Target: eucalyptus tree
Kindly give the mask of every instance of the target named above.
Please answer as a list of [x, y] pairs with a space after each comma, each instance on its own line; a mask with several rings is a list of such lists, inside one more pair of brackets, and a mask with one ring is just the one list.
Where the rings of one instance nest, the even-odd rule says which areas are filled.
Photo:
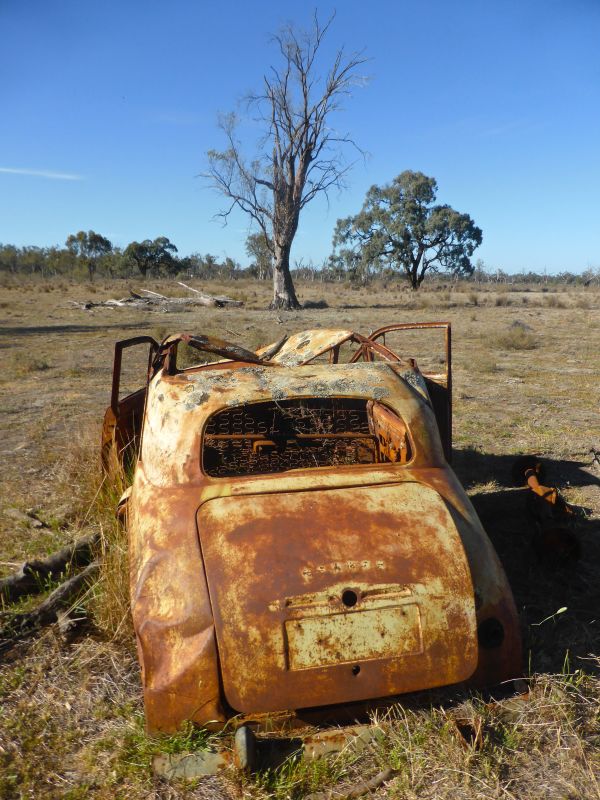
[[261, 232], [256, 232], [248, 235], [245, 248], [247, 256], [254, 260], [254, 270], [259, 280], [264, 280], [268, 278], [272, 278], [273, 272], [273, 245], [265, 235]]
[[166, 237], [158, 237], [153, 240], [147, 239], [141, 242], [134, 241], [129, 244], [123, 254], [125, 259], [136, 266], [144, 278], [150, 273], [158, 274], [163, 269], [168, 272], [177, 272], [178, 264], [175, 255], [178, 251], [176, 246]]
[[93, 280], [99, 258], [112, 252], [113, 247], [111, 242], [106, 238], [92, 230], [86, 231], [80, 231], [75, 234], [69, 235], [65, 243], [68, 250], [79, 258], [87, 267], [90, 280]]
[[334, 17], [321, 26], [315, 13], [311, 29], [302, 33], [289, 24], [272, 38], [278, 52], [278, 64], [264, 74], [262, 90], [248, 97], [248, 110], [261, 125], [261, 134], [254, 157], [247, 159], [239, 134], [239, 118], [234, 114], [223, 116], [219, 122], [227, 143], [226, 150], [208, 152], [208, 170], [203, 175], [212, 187], [227, 198], [227, 207], [219, 213], [224, 222], [235, 208], [248, 214], [264, 237], [273, 255], [273, 297], [270, 308], [299, 308], [290, 270], [290, 251], [298, 228], [301, 211], [314, 199], [344, 185], [344, 177], [351, 165], [343, 158], [348, 146], [356, 146], [349, 135], [335, 130], [332, 117], [340, 110], [342, 101], [360, 81], [357, 71], [364, 60], [360, 54], [347, 55], [342, 47], [335, 53], [328, 68], [323, 69], [322, 45]]
[[482, 232], [467, 213], [460, 213], [449, 206], [436, 204], [437, 186], [436, 180], [421, 173], [406, 170], [399, 175], [388, 185], [370, 187], [359, 214], [338, 220], [333, 238], [334, 260], [342, 261], [358, 272], [389, 268], [402, 274], [416, 291], [428, 272], [448, 271], [458, 276], [469, 276], [475, 270], [470, 258], [482, 241]]

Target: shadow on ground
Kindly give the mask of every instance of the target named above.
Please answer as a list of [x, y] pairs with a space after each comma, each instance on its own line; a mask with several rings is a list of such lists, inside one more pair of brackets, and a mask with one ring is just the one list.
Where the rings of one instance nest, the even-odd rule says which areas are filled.
[[149, 324], [147, 320], [136, 322], [123, 322], [109, 323], [97, 325], [90, 325], [77, 323], [71, 324], [34, 326], [14, 326], [8, 327], [4, 326], [0, 327], [0, 337], [22, 337], [27, 336], [49, 334], [47, 335], [58, 334], [98, 333], [107, 330], [113, 329], [128, 330], [133, 330], [147, 328]]
[[[515, 488], [512, 472], [517, 456], [488, 454], [472, 449], [466, 448], [453, 451], [453, 468], [467, 490], [475, 486], [493, 481], [501, 487]], [[587, 461], [550, 459], [545, 457], [541, 458], [545, 473], [544, 478], [549, 484], [563, 489], [567, 487], [600, 486], [600, 472], [592, 467], [592, 455]]]
[[[597, 659], [590, 659], [591, 654], [600, 655], [600, 520], [591, 516], [578, 518], [570, 530], [581, 544], [581, 555], [577, 561], [546, 564], [541, 561], [533, 545], [535, 529], [527, 511], [528, 489], [514, 487], [511, 472], [515, 459], [510, 456], [490, 455], [471, 450], [456, 451], [453, 466], [467, 490], [472, 489], [470, 496], [483, 525], [492, 541], [505, 568], [521, 618], [524, 649], [524, 672], [556, 672], [580, 669], [596, 673], [600, 668]], [[587, 461], [541, 459], [545, 469], [544, 484], [558, 488], [600, 486], [600, 479]], [[489, 491], [477, 491], [476, 486], [493, 481], [499, 487]]]

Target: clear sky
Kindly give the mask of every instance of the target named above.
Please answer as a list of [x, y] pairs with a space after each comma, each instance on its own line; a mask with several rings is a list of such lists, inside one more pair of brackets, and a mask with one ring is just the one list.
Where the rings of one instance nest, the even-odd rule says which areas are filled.
[[[342, 44], [349, 50], [366, 50], [368, 83], [357, 90], [335, 122], [337, 128], [349, 131], [369, 156], [354, 166], [347, 191], [306, 208], [294, 246], [292, 257], [318, 263], [329, 254], [336, 218], [358, 212], [368, 186], [387, 182], [404, 169], [419, 170], [438, 179], [439, 200], [470, 214], [483, 230], [484, 242], [476, 254], [492, 268], [579, 271], [600, 263], [600, 0], [340, 0], [317, 4], [321, 19], [338, 10], [325, 49], [326, 59]], [[197, 176], [206, 166], [205, 151], [224, 145], [216, 123], [217, 113], [234, 109], [245, 92], [260, 86], [262, 75], [277, 58], [268, 36], [288, 20], [306, 27], [315, 5], [294, 0], [213, 1], [187, 0], [0, 0], [0, 243], [61, 245], [69, 233], [92, 228], [123, 247], [130, 241], [167, 235], [183, 254], [195, 251], [232, 256], [245, 264], [244, 243], [249, 227], [241, 215], [224, 228], [213, 217], [223, 203]]]

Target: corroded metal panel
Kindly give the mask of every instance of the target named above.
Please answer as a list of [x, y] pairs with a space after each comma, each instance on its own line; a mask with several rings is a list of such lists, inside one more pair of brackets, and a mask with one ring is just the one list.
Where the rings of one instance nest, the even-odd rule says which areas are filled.
[[186, 720], [202, 722], [225, 720], [221, 702], [214, 625], [208, 592], [202, 569], [202, 561], [194, 519], [197, 498], [184, 490], [169, 490], [160, 494], [146, 481], [142, 466], [138, 466], [127, 514], [128, 519], [131, 607], [143, 682], [147, 727], [149, 731], [174, 731]]
[[410, 460], [412, 455], [409, 436], [406, 426], [399, 416], [375, 401], [369, 401], [369, 418], [370, 426], [377, 441], [380, 453], [392, 462], [405, 464]]
[[290, 670], [307, 669], [339, 663], [356, 663], [381, 658], [393, 658], [399, 655], [420, 654], [423, 649], [420, 612], [418, 604], [406, 603], [402, 605], [389, 605], [352, 612], [344, 611], [316, 616], [307, 616], [287, 620], [285, 624], [285, 637], [287, 641], [288, 666]]
[[[329, 350], [341, 344], [352, 336], [352, 330], [324, 329], [319, 328], [300, 332], [289, 337], [272, 358], [272, 362], [289, 367], [298, 366], [309, 362]], [[267, 352], [271, 346], [262, 349]]]
[[210, 416], [220, 410], [268, 400], [280, 401], [305, 397], [335, 397], [375, 399], [389, 407], [405, 421], [415, 445], [414, 456], [416, 463], [445, 464], [439, 435], [425, 386], [420, 375], [400, 363], [361, 363], [340, 365], [309, 365], [286, 369], [263, 366], [239, 366], [235, 369], [212, 366], [198, 371], [171, 376], [158, 373], [151, 381], [148, 394], [142, 452], [142, 457], [150, 480], [157, 485], [177, 485], [193, 481], [200, 485], [211, 481], [200, 471], [200, 436]]
[[[214, 614], [225, 696], [236, 711], [269, 711], [354, 701], [460, 682], [470, 677], [477, 665], [476, 616], [470, 572], [456, 528], [442, 499], [432, 490], [411, 482], [399, 485], [218, 499], [205, 503], [198, 512], [198, 526]], [[340, 615], [348, 615], [348, 623], [340, 622]], [[312, 656], [305, 648], [315, 645]]]

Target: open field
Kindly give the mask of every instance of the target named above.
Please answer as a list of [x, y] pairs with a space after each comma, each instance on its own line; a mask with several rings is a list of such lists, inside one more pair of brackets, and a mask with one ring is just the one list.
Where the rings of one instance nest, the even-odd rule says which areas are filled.
[[[450, 320], [453, 326], [454, 429], [455, 468], [471, 496], [507, 570], [522, 619], [525, 653], [524, 673], [531, 678], [531, 700], [515, 709], [508, 701], [492, 707], [476, 696], [422, 698], [381, 718], [381, 737], [361, 755], [349, 753], [303, 768], [291, 765], [278, 772], [251, 779], [228, 775], [189, 786], [169, 786], [151, 777], [148, 765], [156, 744], [144, 738], [139, 676], [129, 624], [123, 615], [119, 585], [99, 584], [86, 599], [94, 624], [68, 642], [54, 629], [10, 652], [0, 666], [0, 798], [294, 797], [370, 776], [389, 765], [400, 772], [375, 796], [403, 798], [600, 798], [600, 468], [589, 449], [600, 450], [600, 292], [597, 287], [517, 291], [491, 285], [425, 288], [415, 295], [396, 284], [355, 289], [346, 285], [300, 284], [300, 300], [327, 306], [292, 312], [266, 312], [271, 287], [257, 282], [203, 284], [201, 288], [244, 300], [244, 308], [225, 310], [204, 308], [167, 314], [126, 308], [82, 310], [68, 306], [68, 300], [113, 299], [142, 286], [174, 296], [185, 292], [172, 282], [140, 281], [88, 284], [52, 281], [6, 285], [0, 289], [2, 492], [0, 499], [0, 575], [15, 569], [25, 558], [49, 552], [93, 525], [105, 524], [107, 541], [122, 555], [122, 544], [113, 538], [109, 512], [94, 500], [99, 479], [97, 462], [100, 422], [109, 399], [113, 341], [147, 332], [157, 338], [178, 331], [210, 333], [253, 348], [307, 327], [349, 327], [365, 333], [390, 322]], [[522, 453], [542, 454], [548, 467], [547, 483], [560, 486], [568, 500], [590, 509], [577, 528], [583, 555], [577, 564], [560, 569], [539, 565], [531, 549], [523, 490], [512, 487], [510, 471], [515, 456]], [[453, 733], [447, 711], [457, 701], [482, 718], [484, 735], [481, 747], [462, 744]], [[173, 750], [186, 744], [182, 736], [168, 744]], [[411, 355], [428, 355], [427, 342]], [[32, 508], [42, 525], [26, 513]]]

